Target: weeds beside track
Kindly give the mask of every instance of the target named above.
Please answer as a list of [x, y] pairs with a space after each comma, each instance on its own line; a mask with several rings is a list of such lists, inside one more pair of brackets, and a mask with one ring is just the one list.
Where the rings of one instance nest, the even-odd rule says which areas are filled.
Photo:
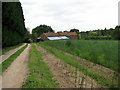
[[27, 78], [25, 85], [23, 85], [23, 88], [53, 88], [57, 87], [57, 85], [56, 81], [52, 79], [53, 77], [52, 73], [50, 72], [49, 67], [45, 64], [47, 63], [43, 62], [42, 55], [37, 49], [34, 44], [30, 44], [32, 45], [30, 55], [29, 71], [30, 73], [28, 77]]

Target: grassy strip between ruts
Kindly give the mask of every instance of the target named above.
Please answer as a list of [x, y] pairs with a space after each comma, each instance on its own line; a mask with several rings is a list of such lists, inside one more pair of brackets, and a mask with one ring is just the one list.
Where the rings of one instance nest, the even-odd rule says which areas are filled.
[[81, 71], [85, 73], [83, 74], [85, 74], [96, 80], [99, 84], [101, 84], [102, 87], [107, 88], [111, 88], [118, 87], [117, 83], [113, 83], [113, 81], [111, 79], [107, 78], [108, 79], [104, 78], [104, 76], [97, 73], [88, 71], [87, 69], [82, 66], [80, 66], [80, 65], [76, 60], [72, 60], [69, 56], [64, 55], [60, 52], [53, 49], [44, 45], [41, 44], [43, 43], [39, 44], [37, 44], [41, 46], [52, 53], [57, 57], [64, 61], [64, 62], [73, 66], [77, 68]]
[[28, 45], [27, 43], [25, 46], [20, 49], [15, 53], [12, 55], [2, 63], [2, 72], [4, 72], [11, 64], [17, 57], [18, 56], [19, 56]]
[[[2, 51], [2, 55], [9, 51], [18, 47], [24, 44], [23, 43], [13, 46], [7, 48], [3, 50]], [[0, 55], [1, 55], [1, 54], [0, 53]]]
[[56, 88], [57, 86], [57, 85], [56, 81], [52, 79], [53, 77], [52, 73], [50, 72], [49, 67], [45, 64], [47, 63], [43, 62], [42, 55], [37, 49], [34, 44], [31, 44], [32, 46], [30, 54], [30, 58], [29, 69], [30, 74], [29, 75], [27, 78], [26, 82], [23, 86], [23, 88]]

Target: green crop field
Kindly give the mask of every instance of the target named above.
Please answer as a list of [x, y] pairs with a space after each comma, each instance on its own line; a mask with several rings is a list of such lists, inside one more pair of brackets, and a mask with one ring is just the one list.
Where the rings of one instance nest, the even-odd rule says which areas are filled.
[[117, 71], [118, 71], [118, 41], [112, 40], [64, 40], [60, 41], [46, 41], [41, 44], [47, 45], [60, 50], [64, 51], [69, 53], [80, 57], [93, 62], [104, 66], [114, 70]]
[[80, 71], [84, 72], [84, 74], [96, 80], [97, 80], [98, 83], [101, 84], [101, 88], [103, 88], [110, 87], [108, 88], [114, 87], [118, 87], [118, 83], [116, 82], [112, 83], [114, 82], [112, 80], [114, 79], [106, 78], [102, 75], [92, 71], [89, 71], [87, 67], [86, 69], [85, 67], [80, 65], [80, 63], [79, 63], [75, 60], [74, 60], [69, 56], [65, 55], [61, 52], [60, 51], [56, 51], [55, 49], [49, 47], [42, 44], [37, 44], [40, 46], [41, 46], [53, 54], [58, 58], [59, 58], [66, 63], [72, 66], [73, 66]]

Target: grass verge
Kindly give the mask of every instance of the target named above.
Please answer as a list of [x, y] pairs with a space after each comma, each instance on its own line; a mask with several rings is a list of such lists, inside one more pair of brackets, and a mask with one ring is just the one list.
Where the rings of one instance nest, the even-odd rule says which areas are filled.
[[99, 84], [101, 84], [102, 87], [107, 88], [114, 88], [118, 87], [117, 83], [113, 83], [113, 81], [112, 80], [108, 78], [104, 78], [104, 76], [97, 73], [88, 71], [89, 70], [80, 65], [77, 61], [72, 59], [68, 56], [64, 55], [60, 52], [46, 46], [41, 43], [42, 44], [37, 44], [43, 47], [44, 48], [49, 51], [57, 57], [64, 61], [64, 62], [73, 66], [77, 68], [81, 71], [85, 73], [83, 74], [85, 74], [96, 80]]
[[17, 57], [18, 56], [19, 56], [28, 45], [27, 43], [25, 46], [20, 49], [15, 53], [12, 55], [7, 59], [3, 62], [2, 63], [2, 72], [4, 72], [11, 64]]
[[30, 54], [30, 58], [29, 69], [30, 74], [29, 75], [27, 78], [25, 85], [23, 85], [23, 88], [56, 88], [57, 86], [57, 85], [56, 81], [52, 79], [53, 77], [52, 73], [50, 72], [49, 67], [45, 64], [47, 63], [43, 62], [42, 55], [37, 49], [34, 44], [31, 44], [32, 46]]
[[[8, 47], [3, 50], [2, 51], [2, 55], [9, 51], [18, 47], [24, 44], [22, 43], [17, 45], [9, 47]], [[1, 55], [1, 54], [0, 53], [0, 55]]]

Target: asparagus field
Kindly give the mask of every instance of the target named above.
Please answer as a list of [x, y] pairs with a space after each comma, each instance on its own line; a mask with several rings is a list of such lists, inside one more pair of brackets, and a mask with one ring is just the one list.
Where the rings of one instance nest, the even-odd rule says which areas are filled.
[[60, 50], [67, 52], [74, 55], [85, 59], [90, 61], [104, 66], [114, 70], [117, 71], [118, 71], [118, 41], [116, 40], [117, 41], [109, 40], [110, 41], [106, 40], [70, 40], [72, 41], [68, 40], [69, 41], [64, 40], [66, 41], [47, 41], [41, 44], [47, 45]]

